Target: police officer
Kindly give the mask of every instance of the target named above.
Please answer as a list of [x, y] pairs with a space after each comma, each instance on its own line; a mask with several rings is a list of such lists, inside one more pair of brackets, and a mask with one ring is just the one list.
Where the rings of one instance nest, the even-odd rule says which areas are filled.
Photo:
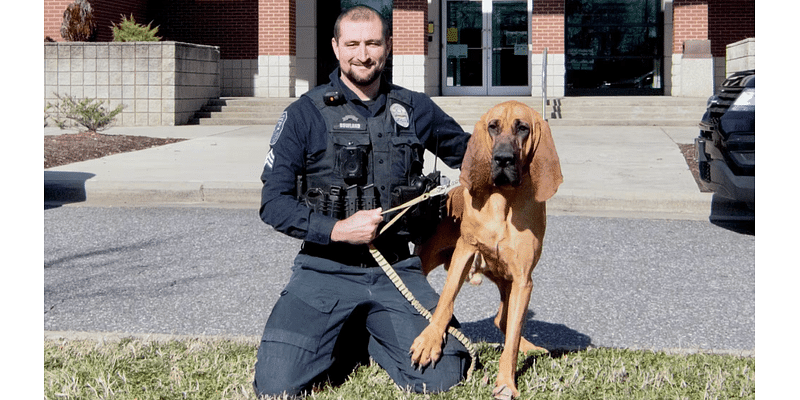
[[421, 272], [420, 260], [409, 253], [409, 242], [419, 239], [440, 212], [437, 203], [422, 203], [384, 234], [376, 234], [392, 215], [381, 212], [423, 193], [439, 183], [435, 175], [422, 175], [422, 154], [427, 148], [452, 168], [460, 167], [469, 136], [427, 96], [388, 83], [382, 74], [392, 43], [386, 21], [373, 9], [359, 5], [342, 13], [336, 21], [332, 46], [340, 65], [330, 76], [331, 82], [309, 91], [284, 111], [275, 128], [261, 179], [263, 184], [260, 214], [263, 221], [283, 233], [303, 240], [302, 248], [294, 261], [292, 276], [268, 318], [257, 355], [254, 384], [257, 395], [301, 394], [324, 382], [340, 383], [359, 364], [367, 362], [371, 356], [399, 386], [421, 393], [447, 390], [463, 379], [471, 361], [465, 348], [452, 337], [447, 340], [438, 363], [421, 368], [411, 365], [409, 350], [413, 341], [429, 323], [399, 293], [368, 252], [368, 243], [376, 246], [420, 302], [431, 311], [439, 298]]

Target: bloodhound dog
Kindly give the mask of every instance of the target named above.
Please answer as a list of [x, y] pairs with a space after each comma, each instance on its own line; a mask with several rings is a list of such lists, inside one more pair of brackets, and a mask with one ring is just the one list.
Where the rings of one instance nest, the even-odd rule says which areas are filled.
[[514, 100], [494, 106], [475, 125], [461, 168], [460, 185], [450, 192], [447, 202], [449, 216], [438, 226], [436, 234], [418, 250], [426, 274], [443, 264], [449, 272], [430, 324], [415, 340], [411, 348], [412, 362], [424, 366], [440, 358], [444, 334], [453, 314], [455, 298], [468, 275], [479, 272], [495, 283], [500, 291], [500, 307], [494, 322], [505, 336], [494, 393], [496, 399], [506, 399], [519, 396], [515, 381], [518, 351], [544, 350], [521, 337], [533, 285], [531, 275], [541, 255], [546, 225], [545, 201], [552, 197], [563, 180], [559, 160], [548, 123], [536, 112], [526, 105]]

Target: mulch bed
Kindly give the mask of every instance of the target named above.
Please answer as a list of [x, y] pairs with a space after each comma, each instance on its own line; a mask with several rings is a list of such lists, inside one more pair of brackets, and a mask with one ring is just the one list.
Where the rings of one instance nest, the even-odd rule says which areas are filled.
[[182, 141], [187, 139], [162, 138], [122, 135], [112, 135], [88, 132], [72, 134], [66, 134], [44, 137], [44, 169], [49, 168], [126, 152], [135, 151]]
[[695, 155], [695, 148], [694, 144], [678, 144], [680, 150], [683, 155], [692, 174], [698, 186], [699, 192], [713, 192], [704, 183], [699, 177], [699, 173], [698, 162]]

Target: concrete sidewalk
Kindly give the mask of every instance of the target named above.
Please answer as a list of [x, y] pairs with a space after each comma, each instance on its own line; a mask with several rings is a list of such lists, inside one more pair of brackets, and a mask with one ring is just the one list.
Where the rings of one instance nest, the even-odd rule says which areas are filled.
[[[274, 126], [195, 126], [168, 127], [114, 127], [103, 133], [156, 137], [190, 139], [179, 143], [62, 166], [45, 170], [45, 200], [57, 205], [76, 202], [87, 205], [157, 205], [170, 204], [245, 207], [257, 208], [260, 203], [260, 175]], [[548, 201], [548, 212], [552, 214], [568, 214], [647, 217], [679, 219], [709, 219], [712, 207], [712, 194], [700, 192], [677, 144], [691, 144], [699, 131], [693, 127], [614, 126], [591, 127], [583, 126], [552, 126], [552, 132], [560, 159], [564, 181], [554, 198]], [[446, 176], [457, 180], [458, 172], [437, 164]], [[45, 128], [45, 135], [56, 135], [75, 131]], [[433, 169], [432, 157], [428, 155], [426, 169]]]

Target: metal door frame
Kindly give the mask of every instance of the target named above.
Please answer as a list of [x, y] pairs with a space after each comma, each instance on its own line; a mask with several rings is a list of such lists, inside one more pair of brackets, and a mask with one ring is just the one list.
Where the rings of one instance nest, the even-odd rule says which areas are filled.
[[[493, 29], [492, 22], [493, 2], [520, 2], [525, 0], [443, 0], [441, 4], [441, 36], [440, 40], [441, 46], [441, 80], [442, 94], [446, 96], [465, 96], [469, 95], [486, 96], [530, 96], [532, 88], [531, 63], [532, 12], [533, 0], [526, 0], [528, 48], [526, 66], [528, 86], [492, 86], [492, 37]], [[481, 3], [483, 25], [482, 32], [483, 86], [447, 86], [447, 39], [446, 34], [447, 28], [447, 3], [451, 1], [472, 1]]]

